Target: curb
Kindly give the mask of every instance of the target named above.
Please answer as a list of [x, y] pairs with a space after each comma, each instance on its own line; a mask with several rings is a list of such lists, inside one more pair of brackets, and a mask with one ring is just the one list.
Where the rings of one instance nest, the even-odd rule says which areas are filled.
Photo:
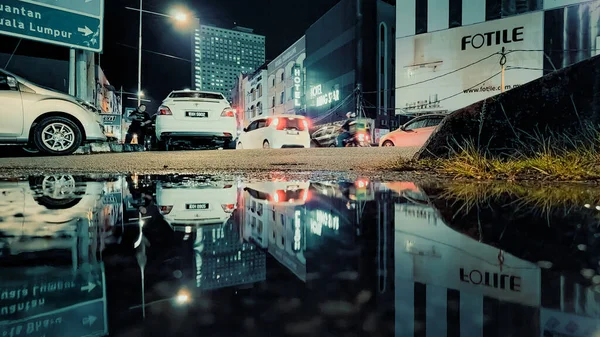
[[144, 150], [143, 146], [138, 144], [128, 144], [106, 143], [89, 143], [91, 144], [86, 144], [77, 149], [73, 154], [76, 155], [84, 155], [106, 153], [111, 153], [134, 152], [143, 152]]

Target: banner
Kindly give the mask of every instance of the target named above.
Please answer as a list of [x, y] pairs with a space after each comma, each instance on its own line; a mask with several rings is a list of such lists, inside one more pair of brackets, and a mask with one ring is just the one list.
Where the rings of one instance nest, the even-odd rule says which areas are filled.
[[438, 113], [451, 112], [494, 95], [501, 93], [501, 53], [503, 46], [508, 53], [506, 55], [505, 89], [508, 90], [541, 77], [543, 73], [543, 53], [523, 52], [524, 49], [543, 50], [543, 11], [430, 33], [397, 39], [396, 106], [403, 113]]
[[123, 137], [122, 132], [122, 119], [120, 114], [102, 114], [103, 123], [105, 131], [106, 136], [110, 138], [114, 138], [119, 140]]

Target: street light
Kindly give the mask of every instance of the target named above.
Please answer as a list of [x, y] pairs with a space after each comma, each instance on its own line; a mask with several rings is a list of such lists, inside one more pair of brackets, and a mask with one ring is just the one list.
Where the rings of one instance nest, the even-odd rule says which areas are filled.
[[129, 10], [139, 11], [139, 21], [138, 54], [138, 102], [138, 106], [141, 105], [141, 100], [143, 93], [141, 87], [142, 60], [142, 26], [143, 14], [145, 13], [163, 17], [172, 18], [179, 22], [186, 22], [188, 19], [188, 15], [182, 10], [177, 10], [173, 15], [169, 15], [157, 12], [149, 11], [143, 9], [143, 0], [140, 0], [140, 4], [139, 9], [128, 7], [124, 7]]

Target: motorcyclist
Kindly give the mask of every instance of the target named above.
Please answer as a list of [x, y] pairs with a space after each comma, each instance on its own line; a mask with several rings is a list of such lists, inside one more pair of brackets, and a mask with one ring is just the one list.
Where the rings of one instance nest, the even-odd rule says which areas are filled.
[[350, 127], [351, 123], [356, 119], [354, 119], [355, 115], [350, 112], [346, 114], [347, 119], [341, 127], [340, 129], [341, 131], [337, 138], [337, 147], [344, 147], [344, 141], [349, 138], [353, 137], [352, 133], [350, 131]]
[[129, 117], [132, 121], [127, 133], [125, 143], [127, 144], [131, 144], [134, 134], [137, 134], [137, 144], [144, 144], [146, 133], [147, 127], [152, 121], [151, 116], [147, 113], [145, 104], [141, 104], [135, 111], [131, 113]]

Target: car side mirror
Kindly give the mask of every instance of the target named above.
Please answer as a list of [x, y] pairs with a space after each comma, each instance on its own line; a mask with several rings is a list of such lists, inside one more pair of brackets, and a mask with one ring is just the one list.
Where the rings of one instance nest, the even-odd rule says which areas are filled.
[[11, 76], [7, 76], [7, 83], [11, 90], [17, 90], [19, 89], [18, 82], [15, 78]]

